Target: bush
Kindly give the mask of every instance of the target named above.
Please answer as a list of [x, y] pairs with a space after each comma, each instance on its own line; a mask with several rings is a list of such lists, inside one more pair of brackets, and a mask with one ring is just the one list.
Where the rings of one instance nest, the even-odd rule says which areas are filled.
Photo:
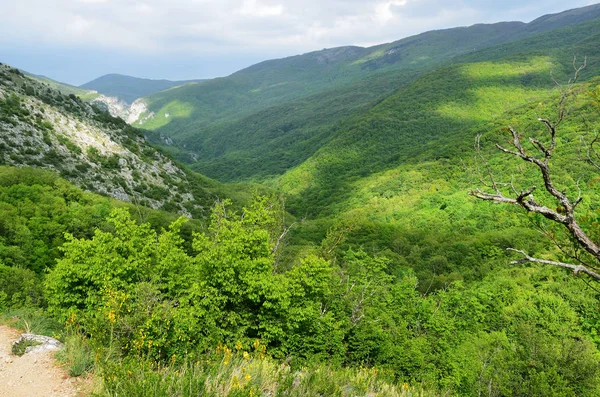
[[4, 295], [5, 307], [10, 307], [15, 308], [33, 306], [42, 306], [44, 302], [43, 297], [43, 291], [41, 281], [37, 275], [31, 270], [18, 267], [9, 267], [0, 263], [0, 290]]

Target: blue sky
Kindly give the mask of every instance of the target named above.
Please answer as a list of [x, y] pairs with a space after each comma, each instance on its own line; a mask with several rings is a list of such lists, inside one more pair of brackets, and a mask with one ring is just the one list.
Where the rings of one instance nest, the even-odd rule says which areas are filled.
[[481, 0], [191, 0], [0, 0], [0, 61], [37, 74], [42, 74], [57, 80], [78, 85], [108, 73], [119, 73], [149, 78], [163, 78], [175, 80], [224, 76], [242, 68], [267, 59], [283, 57], [320, 49], [346, 45], [366, 46], [392, 41], [429, 30], [503, 21], [530, 21], [542, 15], [597, 3], [587, 0]]

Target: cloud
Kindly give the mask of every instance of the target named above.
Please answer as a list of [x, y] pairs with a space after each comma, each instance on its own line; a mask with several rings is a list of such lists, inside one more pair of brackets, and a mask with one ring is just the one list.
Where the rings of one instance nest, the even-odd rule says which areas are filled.
[[[287, 51], [291, 53], [331, 46], [391, 41], [426, 30], [508, 19], [524, 19], [565, 8], [563, 0], [506, 0], [499, 2], [484, 0], [271, 0], [80, 0], [20, 0], [0, 2], [0, 41], [21, 41], [59, 45], [91, 46], [157, 53], [196, 51], [215, 53], [231, 51]], [[573, 7], [589, 4], [589, 0], [581, 0], [571, 3]]]
[[406, 0], [388, 0], [377, 4], [375, 8], [375, 19], [385, 23], [394, 18], [394, 14], [392, 8], [393, 7], [398, 7], [407, 5], [408, 1]]
[[568, 7], [587, 6], [591, 0], [572, 0], [567, 7], [563, 0], [328, 0], [33, 0], [0, 1], [0, 58], [4, 48], [38, 48], [73, 49], [117, 54], [112, 61], [117, 64], [125, 53], [140, 59], [160, 59], [167, 56], [180, 59], [201, 55], [210, 59], [235, 57], [250, 59], [277, 57], [344, 45], [372, 45], [392, 41], [429, 30], [508, 20], [528, 21], [543, 14], [561, 11]]
[[81, 16], [77, 15], [72, 18], [71, 22], [67, 25], [67, 29], [74, 34], [83, 34], [90, 29], [94, 24], [87, 20]]
[[239, 10], [240, 14], [245, 16], [256, 17], [272, 17], [281, 15], [283, 12], [283, 5], [279, 4], [273, 6], [265, 5], [260, 3], [256, 0], [244, 0], [242, 6]]

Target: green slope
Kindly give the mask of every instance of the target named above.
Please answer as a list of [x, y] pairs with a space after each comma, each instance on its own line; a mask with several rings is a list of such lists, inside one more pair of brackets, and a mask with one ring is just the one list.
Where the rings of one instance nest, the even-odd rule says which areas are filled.
[[0, 165], [27, 166], [50, 169], [59, 173], [64, 178], [87, 190], [111, 196], [118, 199], [152, 207], [202, 217], [216, 197], [230, 197], [241, 203], [249, 190], [256, 190], [256, 187], [236, 186], [226, 187], [220, 183], [193, 172], [175, 162], [164, 153], [148, 144], [141, 131], [130, 126], [125, 122], [82, 100], [72, 93], [67, 95], [7, 65], [0, 65]]
[[[298, 195], [303, 208], [326, 208], [331, 211], [329, 205], [339, 202], [350, 190], [346, 184], [353, 180], [403, 164], [410, 164], [441, 159], [454, 159], [461, 152], [460, 147], [470, 147], [468, 131], [479, 128], [496, 119], [505, 112], [533, 100], [543, 99], [554, 86], [551, 73], [558, 79], [566, 80], [570, 71], [573, 53], [581, 56], [586, 53], [591, 60], [600, 57], [596, 44], [599, 35], [576, 45], [558, 48], [551, 52], [514, 56], [491, 62], [466, 63], [441, 68], [420, 78], [372, 108], [357, 120], [348, 120], [336, 133], [332, 139], [307, 161], [278, 180], [278, 184], [285, 191]], [[590, 61], [583, 77], [590, 77], [600, 72], [600, 63]]]
[[[290, 168], [299, 164], [332, 139], [349, 117], [353, 119], [421, 74], [426, 72], [425, 68], [419, 71], [405, 70], [394, 70], [378, 73], [367, 78], [338, 88], [268, 108], [237, 120], [214, 123], [202, 129], [202, 134], [191, 134], [176, 139], [176, 146], [185, 146], [186, 152], [173, 147], [168, 148], [199, 172], [221, 180], [263, 179], [281, 174]], [[600, 19], [586, 22], [554, 30], [454, 58], [449, 63], [457, 64], [478, 61], [499, 59], [511, 54], [537, 52], [541, 57], [551, 49], [553, 54], [560, 54], [563, 47], [593, 45], [596, 33], [600, 31]], [[562, 58], [563, 62], [574, 55], [588, 55], [588, 50], [566, 49], [568, 55]], [[155, 143], [162, 143], [159, 130], [150, 134]], [[590, 67], [594, 67], [594, 59], [590, 57]], [[181, 118], [181, 125], [188, 119]], [[413, 100], [420, 100], [417, 95]]]
[[191, 85], [148, 96], [144, 99], [154, 116], [141, 124], [144, 128], [156, 130], [175, 139], [182, 135], [203, 135], [203, 130], [214, 123], [237, 120], [273, 105], [315, 94], [359, 80], [387, 70], [413, 70], [420, 71], [458, 54], [472, 51], [482, 43], [518, 29], [522, 23], [503, 23], [491, 25], [477, 25], [466, 28], [459, 28], [427, 33], [388, 44], [369, 48], [353, 47], [343, 47], [319, 51], [288, 58], [263, 62], [238, 72], [228, 77], [212, 80], [196, 85]]
[[[536, 120], [539, 116], [553, 118], [556, 113], [557, 92], [551, 74], [559, 81], [567, 81], [572, 74], [572, 55], [587, 54], [590, 61], [581, 78], [587, 81], [576, 89], [577, 99], [570, 99], [568, 121], [562, 124], [559, 150], [561, 154], [553, 163], [553, 170], [560, 175], [560, 187], [577, 196], [576, 182], [580, 177], [586, 203], [582, 211], [587, 220], [594, 219], [598, 197], [596, 176], [580, 159], [580, 136], [588, 134], [600, 118], [584, 91], [595, 90], [599, 83], [600, 65], [592, 61], [600, 58], [597, 35], [574, 45], [543, 52], [510, 56], [500, 60], [449, 65], [421, 77], [356, 117], [351, 117], [336, 128], [335, 135], [309, 159], [275, 180], [271, 184], [286, 194], [288, 207], [294, 215], [309, 219], [296, 229], [294, 237], [299, 244], [319, 241], [325, 237], [324, 229], [347, 230], [346, 245], [361, 246], [393, 258], [395, 271], [402, 273], [412, 268], [421, 281], [422, 290], [440, 288], [454, 279], [476, 280], [497, 266], [507, 247], [517, 247], [537, 252], [551, 249], [542, 237], [531, 232], [530, 219], [517, 209], [483, 203], [468, 197], [467, 192], [478, 184], [480, 164], [476, 161], [473, 146], [475, 135], [483, 133], [487, 154], [500, 182], [514, 182], [519, 190], [541, 184], [536, 171], [507, 158], [493, 149], [493, 142], [506, 143], [500, 131], [508, 125], [513, 125], [526, 136], [538, 137], [544, 131]], [[547, 204], [554, 208], [556, 204], [549, 200]]]
[[130, 104], [139, 98], [174, 87], [186, 84], [192, 82], [197, 82], [202, 80], [177, 81], [145, 79], [117, 74], [108, 74], [80, 86], [80, 88], [96, 91], [104, 95], [111, 97], [116, 97]]
[[98, 92], [90, 89], [85, 89], [56, 81], [44, 76], [31, 74], [23, 71], [23, 73], [37, 81], [38, 81], [48, 86], [61, 92], [62, 94], [67, 95], [73, 94], [79, 97], [85, 101], [91, 101], [99, 96]]
[[[415, 73], [411, 71], [391, 71], [336, 89], [270, 107], [238, 120], [215, 123], [203, 130], [203, 137], [193, 135], [182, 137], [177, 142], [187, 150], [182, 151], [170, 146], [164, 146], [194, 169], [222, 180], [262, 179], [281, 174], [305, 160], [330, 139], [338, 126], [344, 119], [359, 115], [382, 97], [407, 84]], [[160, 138], [160, 132], [152, 131], [147, 134], [152, 141], [158, 144], [164, 143]]]
[[[592, 6], [540, 18], [528, 24], [512, 23], [484, 25], [429, 32], [393, 43], [366, 49], [348, 47], [274, 61], [267, 61], [237, 73], [227, 78], [165, 92], [149, 98], [151, 109], [161, 108], [151, 119], [143, 122], [141, 127], [153, 130], [150, 136], [156, 144], [165, 144], [164, 136], [173, 137], [174, 145], [167, 148], [174, 154], [200, 172], [221, 180], [263, 179], [280, 174], [301, 163], [332, 138], [346, 118], [356, 116], [421, 74], [433, 69], [443, 61], [456, 63], [501, 58], [511, 53], [528, 52], [571, 45], [589, 37], [598, 29], [598, 21], [590, 21], [551, 30], [557, 26], [584, 21], [600, 14], [600, 7]], [[301, 86], [299, 81], [268, 87], [264, 96], [261, 88], [249, 94], [242, 91], [253, 85], [266, 84], [265, 79], [279, 82], [292, 75], [298, 80], [313, 79]], [[330, 62], [318, 69], [314, 65], [318, 57], [329, 55]], [[489, 45], [523, 36], [530, 37], [485, 49]], [[316, 84], [323, 92], [310, 94], [310, 84]], [[332, 81], [323, 80], [335, 75]], [[466, 51], [470, 54], [456, 56]], [[299, 95], [305, 96], [294, 100]]]

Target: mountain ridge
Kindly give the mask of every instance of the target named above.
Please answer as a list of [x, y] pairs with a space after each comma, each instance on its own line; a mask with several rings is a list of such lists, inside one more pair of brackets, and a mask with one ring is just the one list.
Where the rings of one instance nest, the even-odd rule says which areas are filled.
[[[283, 109], [286, 105], [334, 97], [335, 90], [342, 92], [346, 87], [350, 91], [352, 86], [370, 94], [350, 102], [344, 111], [338, 106], [336, 111], [346, 112], [369, 103], [402, 86], [416, 77], [445, 63], [460, 62], [459, 58], [555, 30], [557, 26], [575, 26], [600, 16], [600, 4], [543, 16], [528, 23], [518, 22], [502, 22], [494, 24], [481, 24], [426, 32], [393, 42], [366, 48], [354, 46], [337, 47], [279, 59], [264, 61], [241, 70], [227, 77], [207, 81], [198, 86], [189, 85], [153, 94], [139, 100], [149, 108], [134, 125], [152, 131], [149, 135], [155, 143], [161, 145], [200, 171], [211, 171], [206, 166], [214, 159], [214, 169], [227, 169], [241, 159], [240, 170], [249, 159], [260, 154], [247, 152], [242, 148], [236, 148], [235, 137], [243, 138], [244, 128], [255, 129], [261, 119], [269, 109]], [[262, 124], [266, 139], [283, 138], [296, 128], [281, 120], [276, 125]], [[309, 119], [326, 119], [327, 107], [305, 115]], [[297, 159], [283, 160], [284, 167], [297, 164]], [[212, 175], [218, 178], [226, 173], [221, 172]], [[261, 171], [260, 178], [270, 174]], [[273, 151], [261, 151], [267, 156]], [[198, 158], [203, 165], [195, 165]], [[380, 91], [369, 87], [370, 83]]]
[[120, 200], [181, 213], [187, 215], [201, 216], [206, 202], [210, 202], [211, 190], [218, 189], [219, 184], [185, 170], [161, 152], [147, 144], [142, 132], [131, 127], [123, 121], [82, 100], [72, 93], [67, 95], [7, 65], [0, 64], [0, 151], [0, 164], [15, 166], [30, 166], [49, 169], [59, 173], [64, 178], [89, 191], [108, 195]]
[[132, 104], [136, 99], [161, 91], [189, 83], [194, 83], [204, 81], [201, 79], [191, 80], [173, 81], [165, 79], [151, 79], [135, 77], [116, 73], [111, 73], [99, 77], [93, 80], [79, 86], [79, 88], [93, 90], [108, 97], [115, 97], [123, 101], [128, 104]]

